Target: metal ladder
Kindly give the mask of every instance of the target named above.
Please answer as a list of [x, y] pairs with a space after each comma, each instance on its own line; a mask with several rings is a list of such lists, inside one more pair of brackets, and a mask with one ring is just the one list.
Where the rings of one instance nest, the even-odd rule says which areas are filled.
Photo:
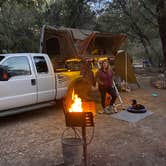
[[118, 98], [120, 103], [114, 104], [113, 105], [114, 112], [118, 112], [117, 107], [120, 106], [121, 106], [121, 109], [124, 110], [125, 108], [124, 109], [124, 104], [121, 97], [118, 89], [115, 83], [115, 81], [113, 81], [113, 87], [114, 87]]

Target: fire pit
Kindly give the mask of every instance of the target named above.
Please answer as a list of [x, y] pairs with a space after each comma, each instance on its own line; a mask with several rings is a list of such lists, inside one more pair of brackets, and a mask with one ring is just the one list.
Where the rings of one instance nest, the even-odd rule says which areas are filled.
[[95, 108], [95, 103], [91, 101], [82, 102], [82, 100], [78, 95], [74, 93], [74, 89], [71, 97], [72, 101], [70, 101], [70, 104], [66, 103], [67, 101], [64, 103], [64, 110], [65, 116], [66, 126], [69, 127], [73, 128], [75, 130], [74, 128], [79, 127], [81, 127], [82, 131], [83, 149], [84, 162], [84, 166], [87, 166], [87, 144], [86, 131], [86, 127], [94, 127], [94, 116], [96, 115]]
[[94, 126], [93, 116], [92, 112], [68, 112], [68, 114], [67, 112], [65, 116], [66, 120], [66, 126], [71, 127], [90, 127]]

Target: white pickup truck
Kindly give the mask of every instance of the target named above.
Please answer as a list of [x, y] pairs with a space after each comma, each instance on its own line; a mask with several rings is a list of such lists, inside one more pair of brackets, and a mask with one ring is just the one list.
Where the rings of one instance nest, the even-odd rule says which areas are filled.
[[37, 53], [19, 53], [17, 54], [0, 54], [0, 116], [4, 116], [21, 112], [41, 107], [46, 106], [51, 102], [64, 97], [66, 93], [69, 81], [66, 77], [61, 74], [55, 73], [51, 62], [47, 54]]

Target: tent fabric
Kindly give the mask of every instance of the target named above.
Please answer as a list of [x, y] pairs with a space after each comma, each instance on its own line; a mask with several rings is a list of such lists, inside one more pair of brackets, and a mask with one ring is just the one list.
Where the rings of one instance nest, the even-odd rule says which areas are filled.
[[97, 34], [92, 32], [85, 40], [79, 42], [78, 45], [78, 49], [79, 55], [83, 55], [86, 54], [87, 49], [92, 41], [95, 39], [96, 35]]
[[[52, 39], [57, 39], [59, 43], [60, 51], [60, 55], [55, 55], [58, 56], [60, 57], [58, 58], [65, 57], [67, 58], [72, 57], [77, 57], [77, 51], [75, 47], [73, 39], [69, 31], [64, 30], [60, 30], [49, 26], [46, 26], [45, 28], [42, 44], [43, 48], [42, 46], [42, 52], [44, 53], [48, 53], [47, 46], [47, 42]], [[53, 47], [57, 47], [54, 45], [56, 43], [51, 43], [55, 46]]]
[[110, 33], [103, 33], [93, 32], [84, 40], [79, 42], [78, 48], [79, 52], [79, 55], [83, 55], [83, 56], [91, 54], [92, 51], [96, 49], [101, 49], [105, 50], [107, 54], [115, 54], [124, 42], [126, 40], [127, 36], [124, 34], [114, 35]]
[[[115, 69], [115, 74], [116, 76], [120, 76], [122, 80], [124, 80], [128, 82], [129, 83], [134, 83], [135, 85], [135, 82], [138, 86], [138, 83], [132, 67], [132, 61], [130, 57], [123, 51], [124, 52], [117, 53], [116, 57], [115, 58], [115, 65], [114, 63]], [[127, 68], [127, 74], [126, 74], [126, 66]], [[126, 75], [127, 75], [127, 77], [126, 79]], [[127, 63], [126, 60], [127, 59]], [[126, 57], [127, 55], [127, 58]]]
[[82, 41], [86, 39], [93, 31], [89, 30], [81, 29], [69, 28], [63, 27], [58, 28], [61, 30], [68, 31], [70, 32], [74, 40], [78, 40]]
[[57, 28], [50, 26], [45, 26], [44, 30], [44, 34], [42, 42], [42, 52], [44, 53], [48, 53], [47, 46], [47, 42], [52, 39], [57, 39], [59, 43], [60, 51], [60, 57], [67, 57], [67, 58], [80, 56], [82, 57], [88, 55], [90, 55], [93, 50], [96, 49], [102, 49], [106, 50], [107, 53], [112, 53], [114, 54], [119, 49], [126, 39], [128, 37], [124, 34], [122, 34], [114, 35], [110, 33], [102, 33], [95, 31], [84, 30], [69, 28], [65, 28], [63, 27]]

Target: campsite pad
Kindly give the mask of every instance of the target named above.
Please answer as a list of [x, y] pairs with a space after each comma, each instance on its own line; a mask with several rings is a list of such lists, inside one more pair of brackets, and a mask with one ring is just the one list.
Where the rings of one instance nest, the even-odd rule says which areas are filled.
[[125, 110], [126, 111], [122, 111], [116, 114], [111, 115], [111, 117], [112, 117], [116, 119], [123, 120], [129, 122], [137, 122], [145, 118], [146, 117], [147, 117], [153, 114], [153, 113], [154, 112], [148, 111], [145, 113], [131, 113]]

